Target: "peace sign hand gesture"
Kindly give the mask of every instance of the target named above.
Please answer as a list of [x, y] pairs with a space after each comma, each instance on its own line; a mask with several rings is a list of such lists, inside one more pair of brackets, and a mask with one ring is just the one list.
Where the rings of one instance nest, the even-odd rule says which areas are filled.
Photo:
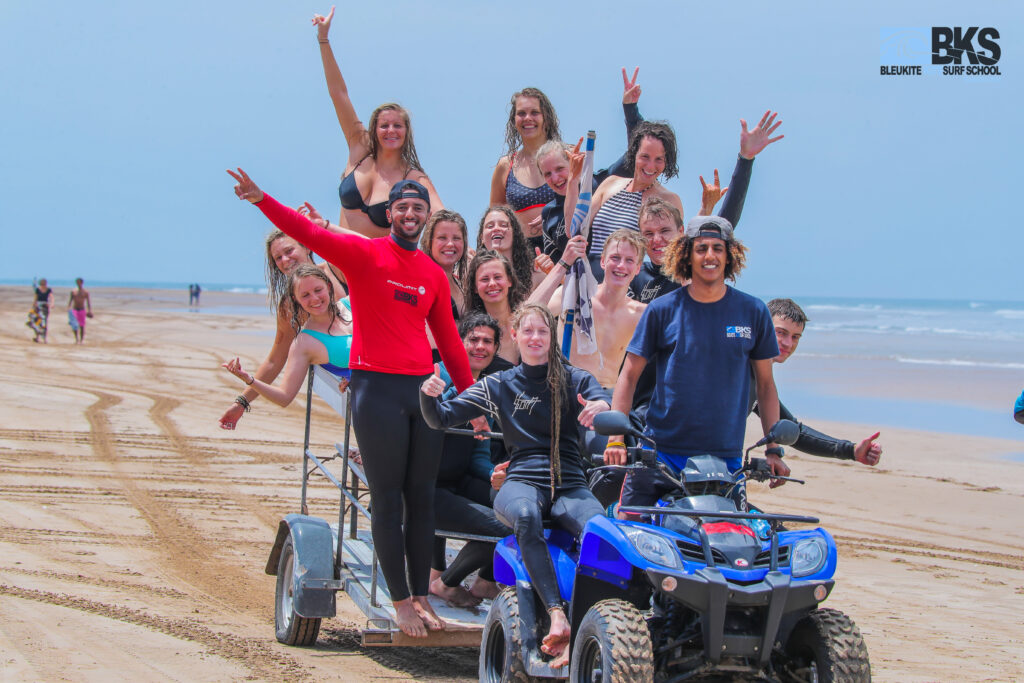
[[265, 195], [262, 191], [241, 168], [237, 168], [237, 174], [227, 169], [227, 173], [233, 177], [237, 182], [234, 188], [235, 193], [240, 199], [245, 200], [255, 204], [263, 200]]
[[627, 70], [623, 66], [622, 75], [624, 89], [622, 101], [623, 104], [634, 104], [638, 102], [642, 91], [640, 86], [636, 84], [639, 67], [635, 67], [632, 77], [632, 79], [627, 78]]
[[740, 156], [747, 159], [752, 159], [770, 144], [782, 139], [785, 135], [780, 135], [774, 138], [770, 137], [781, 124], [781, 120], [774, 122], [778, 112], [765, 111], [765, 113], [756, 128], [748, 132], [746, 120], [741, 119], [741, 141]]

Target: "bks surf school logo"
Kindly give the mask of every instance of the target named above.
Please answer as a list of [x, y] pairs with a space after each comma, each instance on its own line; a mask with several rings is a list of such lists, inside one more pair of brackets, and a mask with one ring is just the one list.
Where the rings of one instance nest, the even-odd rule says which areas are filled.
[[726, 326], [726, 338], [735, 338], [752, 339], [752, 331], [750, 326]]
[[920, 76], [925, 75], [962, 76], [1000, 76], [1001, 47], [998, 42], [1000, 35], [995, 27], [934, 26], [929, 28], [919, 27], [902, 28], [886, 27], [881, 29], [881, 59], [880, 74], [884, 76]]

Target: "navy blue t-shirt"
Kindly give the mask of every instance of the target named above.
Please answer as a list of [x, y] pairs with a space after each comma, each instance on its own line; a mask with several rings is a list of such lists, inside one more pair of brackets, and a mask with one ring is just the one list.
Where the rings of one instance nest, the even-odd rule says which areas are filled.
[[774, 358], [779, 352], [771, 316], [765, 302], [728, 286], [724, 298], [712, 303], [695, 302], [685, 287], [654, 299], [644, 312], [626, 351], [656, 364], [657, 382], [647, 418], [647, 434], [656, 441], [660, 452], [680, 456], [678, 468], [685, 457], [701, 454], [734, 457], [741, 455], [749, 405], [750, 361]]

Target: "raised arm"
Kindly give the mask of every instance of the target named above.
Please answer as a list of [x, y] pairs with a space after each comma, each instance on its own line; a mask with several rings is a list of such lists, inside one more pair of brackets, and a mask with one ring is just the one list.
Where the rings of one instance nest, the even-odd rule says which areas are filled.
[[570, 239], [557, 264], [549, 271], [544, 279], [530, 294], [527, 303], [538, 303], [542, 305], [547, 305], [556, 318], [562, 311], [551, 309], [551, 300], [557, 289], [561, 286], [569, 268], [576, 260], [586, 254], [586, 239], [579, 235]]
[[328, 36], [335, 9], [333, 5], [328, 15], [315, 15], [312, 21], [317, 30], [317, 35], [326, 83], [339, 122], [349, 147], [350, 160], [362, 158], [368, 152], [367, 143], [367, 131], [364, 124], [359, 119], [352, 104], [346, 84], [334, 55]]
[[330, 262], [347, 271], [351, 268], [358, 268], [366, 262], [364, 255], [369, 249], [370, 241], [353, 235], [343, 235], [330, 232], [320, 227], [295, 210], [281, 204], [261, 190], [242, 169], [238, 167], [237, 172], [227, 171], [237, 182], [234, 188], [235, 194], [241, 199], [255, 204], [274, 225]]
[[[627, 150], [634, 130], [638, 124], [644, 120], [638, 109], [638, 101], [641, 94], [641, 88], [636, 82], [639, 67], [635, 67], [632, 78], [628, 78], [626, 69], [622, 68], [623, 89], [622, 104], [626, 128], [626, 146]], [[630, 177], [626, 170], [628, 151], [624, 151], [622, 155], [606, 169], [599, 170], [594, 173], [595, 185], [600, 185], [609, 175], [616, 175], [622, 177]]]

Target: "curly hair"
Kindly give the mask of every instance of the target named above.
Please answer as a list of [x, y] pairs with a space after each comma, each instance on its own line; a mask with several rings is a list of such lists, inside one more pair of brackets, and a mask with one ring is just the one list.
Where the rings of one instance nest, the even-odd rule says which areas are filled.
[[675, 133], [670, 124], [663, 121], [643, 121], [636, 126], [631, 136], [623, 170], [631, 176], [635, 173], [635, 160], [642, 140], [646, 137], [655, 139], [662, 143], [665, 151], [665, 168], [662, 174], [666, 179], [676, 177], [678, 173], [677, 158], [677, 146]]
[[404, 142], [400, 154], [401, 158], [409, 168], [424, 172], [418, 158], [414, 143], [410, 117], [408, 111], [398, 103], [384, 103], [377, 107], [371, 115], [367, 131], [368, 138], [366, 142], [370, 157], [376, 160], [379, 152], [379, 143], [376, 133], [377, 123], [381, 114], [385, 111], [396, 111], [402, 118], [406, 129]]
[[296, 268], [287, 279], [288, 285], [288, 295], [291, 307], [291, 327], [298, 334], [308, 316], [295, 297], [294, 290], [299, 281], [307, 277], [314, 277], [322, 281], [327, 288], [330, 300], [329, 306], [331, 326], [339, 315], [334, 294], [334, 288], [329, 278], [319, 267], [309, 264], [303, 264]]
[[529, 296], [532, 286], [533, 261], [526, 238], [516, 213], [507, 205], [493, 205], [486, 210], [480, 220], [476, 241], [478, 248], [482, 248], [484, 228], [488, 215], [494, 212], [502, 213], [508, 218], [512, 231], [511, 257], [515, 278], [516, 287], [518, 291], [517, 300], [524, 300]]
[[550, 100], [540, 89], [528, 87], [514, 93], [510, 100], [509, 116], [506, 127], [505, 141], [506, 145], [506, 155], [511, 155], [522, 146], [522, 141], [518, 131], [515, 126], [516, 101], [521, 97], [530, 97], [538, 100], [543, 119], [543, 127], [545, 140], [561, 140], [558, 117]]
[[485, 327], [492, 330], [494, 335], [495, 354], [500, 349], [501, 333], [500, 323], [486, 312], [477, 310], [469, 312], [458, 320], [457, 327], [460, 338], [464, 340], [468, 337], [471, 332], [478, 327]]
[[511, 320], [511, 328], [517, 331], [526, 316], [537, 315], [550, 331], [550, 343], [548, 351], [546, 384], [551, 390], [550, 407], [551, 414], [550, 433], [551, 487], [553, 493], [556, 487], [561, 485], [560, 450], [560, 433], [563, 411], [575, 401], [568, 392], [569, 374], [564, 365], [564, 358], [556, 341], [557, 328], [555, 318], [546, 306], [536, 303], [526, 303], [515, 310]]
[[[673, 240], [666, 248], [662, 271], [667, 276], [683, 285], [692, 278], [692, 245], [697, 238], [680, 235]], [[747, 249], [739, 240], [726, 241], [726, 252], [727, 258], [725, 270], [725, 279], [733, 282], [745, 266], [745, 261]]]
[[496, 260], [502, 264], [510, 284], [508, 295], [509, 310], [514, 311], [522, 299], [513, 270], [511, 263], [499, 252], [483, 248], [481, 248], [470, 262], [464, 288], [464, 294], [467, 312], [472, 311], [486, 311], [482, 298], [478, 294], [476, 284], [476, 276], [480, 266]]
[[446, 209], [440, 209], [431, 215], [426, 224], [420, 239], [420, 249], [432, 258], [432, 243], [436, 226], [442, 222], [452, 222], [458, 226], [463, 240], [463, 252], [459, 259], [454, 265], [453, 274], [457, 282], [461, 285], [464, 281], [468, 260], [468, 229], [465, 220], [459, 213]]
[[[272, 313], [276, 314], [282, 304], [289, 305], [289, 277], [279, 269], [274, 260], [272, 253], [272, 245], [281, 238], [293, 239], [280, 230], [276, 229], [269, 233], [265, 241], [266, 253], [266, 276], [269, 305]], [[310, 263], [315, 263], [313, 251], [296, 241], [308, 254]]]

